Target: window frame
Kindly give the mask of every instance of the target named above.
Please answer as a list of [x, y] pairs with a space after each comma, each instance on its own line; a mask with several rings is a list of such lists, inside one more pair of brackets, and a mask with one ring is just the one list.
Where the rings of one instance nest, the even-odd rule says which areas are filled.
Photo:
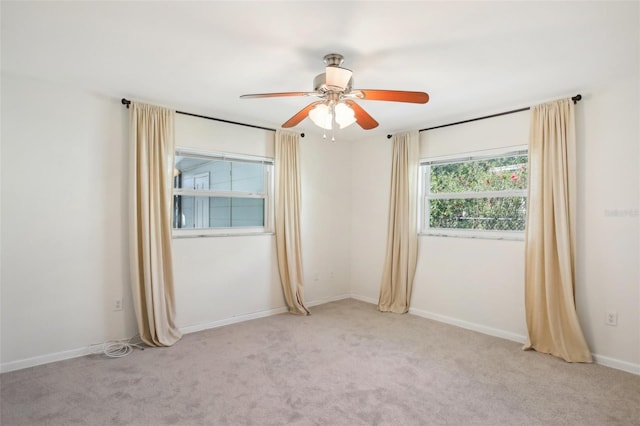
[[[224, 190], [204, 190], [176, 188], [172, 180], [172, 238], [179, 238], [216, 237], [262, 235], [273, 235], [275, 231], [274, 208], [274, 172], [275, 162], [274, 158], [242, 154], [213, 151], [207, 151], [182, 147], [176, 147], [174, 153], [174, 162], [173, 166], [175, 169], [175, 160], [178, 156], [199, 157], [207, 160], [252, 163], [259, 163], [265, 165], [264, 171], [265, 193]], [[206, 197], [243, 198], [241, 199], [255, 198], [264, 200], [264, 226], [229, 227], [207, 228], [173, 228], [174, 215], [173, 198], [178, 195], [183, 196]]]
[[428, 202], [432, 199], [461, 199], [484, 198], [528, 197], [528, 189], [514, 190], [476, 192], [472, 191], [452, 193], [434, 194], [430, 193], [430, 166], [435, 165], [456, 163], [526, 154], [528, 156], [529, 148], [527, 144], [501, 148], [422, 158], [419, 162], [418, 193], [419, 198], [418, 207], [418, 235], [423, 236], [437, 236], [467, 238], [508, 240], [524, 240], [525, 231], [491, 230], [463, 229], [429, 228]]

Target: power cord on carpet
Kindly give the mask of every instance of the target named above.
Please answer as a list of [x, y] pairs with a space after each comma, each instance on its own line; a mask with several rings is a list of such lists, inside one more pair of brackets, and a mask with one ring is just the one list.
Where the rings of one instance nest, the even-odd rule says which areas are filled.
[[120, 358], [130, 354], [133, 350], [135, 348], [143, 350], [142, 342], [137, 335], [133, 337], [128, 339], [124, 339], [108, 341], [102, 344], [99, 352], [97, 351], [94, 353], [101, 353], [108, 357], [113, 358]]

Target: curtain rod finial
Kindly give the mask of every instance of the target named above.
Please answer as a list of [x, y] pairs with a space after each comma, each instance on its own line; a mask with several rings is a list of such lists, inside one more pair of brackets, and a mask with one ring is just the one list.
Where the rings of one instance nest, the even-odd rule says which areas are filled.
[[129, 108], [129, 106], [131, 103], [131, 101], [124, 98], [122, 98], [121, 101], [122, 104], [126, 106], [126, 108]]
[[581, 94], [577, 94], [577, 95], [571, 98], [574, 104], [575, 104], [582, 99], [582, 98]]
[[387, 139], [391, 139], [392, 137], [392, 135], [391, 134], [387, 134]]

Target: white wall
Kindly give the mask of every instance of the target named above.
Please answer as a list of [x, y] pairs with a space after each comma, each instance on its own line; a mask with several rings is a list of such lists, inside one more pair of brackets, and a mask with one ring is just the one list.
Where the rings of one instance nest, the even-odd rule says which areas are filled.
[[350, 292], [354, 297], [374, 303], [378, 302], [380, 281], [382, 276], [385, 256], [388, 221], [388, 208], [390, 189], [392, 142], [383, 135], [379, 134], [375, 137], [356, 140], [352, 142], [351, 182], [352, 204], [351, 212], [350, 255], [351, 263], [349, 284]]
[[[113, 99], [39, 81], [2, 74], [2, 135], [1, 312], [1, 360], [3, 367], [20, 367], [25, 359], [43, 357], [33, 362], [48, 361], [68, 356], [60, 353], [92, 344], [133, 335], [135, 327], [128, 284], [128, 263], [126, 201], [127, 158], [126, 141], [126, 110]], [[125, 311], [113, 312], [113, 301], [124, 297]]]
[[285, 305], [280, 284], [275, 253], [275, 238], [271, 235], [265, 236], [248, 236], [193, 238], [173, 239], [173, 247], [176, 307], [176, 322], [178, 327], [190, 331], [207, 328], [235, 317], [259, 315], [274, 310], [284, 310]]
[[[50, 83], [2, 73], [1, 242], [1, 313], [0, 368], [5, 371], [85, 354], [90, 345], [137, 334], [131, 301], [128, 255], [128, 148], [128, 113], [118, 100]], [[187, 332], [285, 310], [275, 253], [275, 239], [272, 235], [173, 239], [177, 325]], [[306, 300], [309, 306], [345, 296], [349, 271], [349, 228], [350, 190], [344, 183], [349, 180], [349, 145], [344, 141], [331, 144], [314, 135], [301, 139], [302, 237]], [[273, 132], [180, 115], [176, 119], [176, 144], [181, 147], [274, 157]], [[113, 311], [114, 300], [123, 299], [123, 311]]]
[[[578, 109], [578, 185], [577, 286], [576, 293], [577, 307], [583, 328], [592, 351], [601, 357], [607, 357], [632, 363], [640, 375], [640, 271], [638, 261], [640, 253], [640, 184], [637, 173], [639, 167], [640, 111], [638, 97], [640, 85], [638, 78], [629, 80], [620, 80], [590, 91]], [[618, 312], [618, 325], [614, 327], [605, 325], [606, 312]]]
[[[487, 329], [505, 337], [521, 336], [527, 332], [524, 327], [522, 278], [523, 272], [523, 242], [424, 236], [420, 238], [419, 257], [411, 304], [412, 312], [459, 324], [472, 323], [479, 329]], [[370, 140], [355, 141], [353, 148], [352, 190], [354, 195], [352, 213], [352, 260], [351, 293], [365, 300], [377, 301], [385, 253], [391, 161], [391, 140], [378, 137]], [[420, 151], [423, 158], [527, 144], [528, 114], [514, 114], [458, 126], [454, 126], [420, 133]]]
[[[508, 338], [519, 339], [526, 334], [524, 315], [524, 291], [523, 287], [524, 263], [523, 241], [470, 239], [432, 236], [424, 236], [419, 239], [421, 245], [411, 307], [413, 312], [465, 326], [469, 326]], [[527, 145], [528, 141], [528, 113], [518, 113], [419, 133], [422, 158], [435, 158], [448, 155]]]
[[[127, 111], [114, 99], [45, 82], [2, 74], [1, 239], [0, 360], [3, 371], [80, 354], [89, 345], [136, 334], [128, 282], [127, 215]], [[585, 98], [577, 107], [579, 184], [577, 300], [579, 317], [592, 350], [601, 361], [637, 372], [640, 361], [639, 219], [638, 138], [638, 96], [638, 79], [615, 81], [582, 93]], [[391, 144], [383, 135], [364, 136], [358, 140], [329, 142], [314, 134], [301, 140], [302, 186], [302, 236], [306, 299], [310, 305], [350, 294], [366, 300], [377, 301], [386, 242]], [[511, 338], [524, 336], [522, 293], [522, 242], [421, 237], [421, 249], [412, 308], [415, 312]], [[178, 325], [189, 331], [284, 308], [271, 236], [174, 240]], [[211, 121], [178, 119], [178, 144], [209, 150], [214, 133], [216, 150], [272, 156], [271, 133], [215, 123]], [[471, 140], [494, 145], [497, 135], [505, 135], [511, 119], [478, 121], [464, 143]], [[434, 133], [422, 135], [422, 153], [465, 149], [441, 130], [439, 146]], [[604, 326], [605, 312], [618, 312], [618, 327]], [[123, 297], [125, 310], [113, 312], [113, 300]], [[528, 125], [511, 123], [524, 135], [528, 135]]]
[[320, 131], [313, 133], [309, 133], [301, 141], [300, 148], [302, 207], [302, 219], [301, 226], [303, 261], [305, 285], [305, 299], [309, 305], [347, 296], [350, 270], [350, 231], [351, 227], [350, 214], [352, 203], [351, 188], [348, 183], [350, 178], [351, 142], [337, 136], [335, 143], [322, 139]]
[[[278, 309], [282, 310], [285, 305], [280, 284], [275, 251], [275, 238], [271, 235], [192, 238], [173, 238], [174, 271], [176, 304], [176, 322], [179, 327], [189, 331], [210, 327], [233, 318], [265, 314]], [[176, 118], [176, 147], [212, 152], [243, 154], [274, 158], [274, 132], [178, 114]]]
[[[640, 373], [640, 275], [638, 266], [640, 233], [638, 225], [639, 191], [638, 173], [639, 139], [638, 118], [640, 114], [638, 103], [638, 79], [615, 82], [582, 93], [584, 100], [577, 105], [578, 169], [578, 229], [576, 301], [579, 317], [592, 352], [600, 363]], [[518, 341], [526, 339], [526, 326], [524, 318], [524, 242], [424, 236], [420, 238], [420, 250], [410, 312]], [[374, 138], [354, 142], [352, 185], [353, 197], [351, 247], [351, 293], [366, 300], [377, 301], [384, 254], [391, 155], [388, 142]], [[421, 133], [421, 156], [428, 157], [527, 143], [529, 130], [528, 113], [520, 113]], [[618, 326], [614, 327], [604, 325], [606, 312], [618, 312]]]
[[[248, 318], [285, 310], [276, 257], [274, 235], [194, 238], [173, 239], [174, 271], [176, 286], [176, 313], [178, 326], [187, 330], [196, 330], [229, 322], [234, 318]], [[348, 276], [348, 236], [349, 222], [344, 219], [349, 208], [349, 192], [340, 190], [345, 179], [348, 161], [348, 145], [330, 144], [315, 135], [300, 139], [301, 182], [302, 188], [302, 245], [306, 303], [311, 305], [343, 296]], [[274, 158], [274, 132], [182, 115], [176, 117], [176, 146], [207, 151], [255, 155]]]

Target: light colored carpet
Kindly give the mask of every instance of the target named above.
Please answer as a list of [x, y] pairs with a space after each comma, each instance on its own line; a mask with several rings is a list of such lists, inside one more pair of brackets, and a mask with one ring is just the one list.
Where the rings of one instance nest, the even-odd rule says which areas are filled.
[[314, 307], [311, 316], [278, 315], [187, 335], [173, 347], [135, 351], [125, 358], [111, 359], [95, 355], [3, 374], [0, 378], [2, 425], [280, 425], [640, 425], [640, 377], [598, 365], [569, 364], [548, 355], [521, 351], [518, 344], [410, 315], [379, 313], [373, 305], [349, 299]]

